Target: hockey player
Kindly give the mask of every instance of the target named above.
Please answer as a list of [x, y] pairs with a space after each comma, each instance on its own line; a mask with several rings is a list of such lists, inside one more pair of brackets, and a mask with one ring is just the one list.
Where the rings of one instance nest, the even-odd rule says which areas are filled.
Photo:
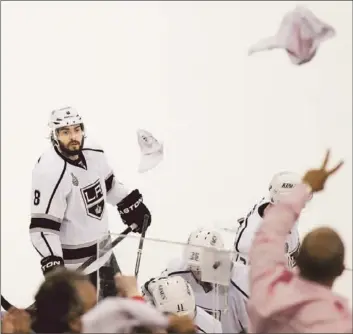
[[[279, 196], [289, 192], [292, 188], [300, 182], [300, 176], [291, 172], [281, 172], [274, 175], [269, 187], [269, 193], [258, 202], [250, 211], [245, 218], [238, 219], [239, 226], [237, 231], [234, 245], [237, 253], [236, 260], [246, 265], [248, 264], [248, 253], [255, 234], [262, 221], [265, 210], [278, 201]], [[297, 223], [291, 231], [287, 238], [285, 251], [288, 255], [288, 261], [289, 267], [295, 267], [295, 259], [298, 254], [300, 245], [300, 241], [298, 227]]]
[[[245, 218], [239, 219], [239, 227], [237, 233], [235, 242], [236, 256], [236, 262], [232, 269], [232, 273], [228, 293], [228, 307], [229, 311], [222, 322], [223, 330], [225, 332], [240, 333], [248, 330], [248, 323], [247, 304], [249, 297], [249, 286], [248, 281], [250, 268], [249, 267], [248, 254], [253, 239], [257, 230], [261, 224], [266, 210], [277, 202], [280, 196], [283, 196], [290, 192], [297, 184], [301, 183], [301, 179], [299, 175], [289, 172], [282, 172], [274, 175], [269, 187], [269, 193], [258, 202]], [[295, 266], [295, 259], [299, 252], [300, 242], [297, 223], [287, 236], [285, 253], [287, 257], [288, 265], [291, 268]]]
[[[188, 241], [188, 245], [185, 250], [183, 258], [172, 260], [168, 268], [161, 273], [160, 277], [169, 277], [177, 275], [183, 277], [191, 286], [195, 296], [196, 305], [215, 317], [216, 319], [221, 320], [221, 315], [227, 306], [227, 286], [205, 282], [202, 281], [201, 262], [202, 253], [205, 247], [210, 247], [216, 249], [224, 249], [224, 244], [221, 235], [217, 232], [206, 228], [193, 231], [189, 236]], [[152, 279], [146, 282], [142, 287], [143, 292], [148, 291], [148, 287]]]
[[222, 333], [221, 323], [211, 315], [196, 305], [194, 293], [189, 283], [180, 276], [176, 275], [175, 276], [163, 277], [151, 280], [148, 285], [148, 290], [146, 290], [145, 298], [156, 307], [160, 311], [167, 314], [186, 315], [193, 319], [198, 333]]
[[[49, 122], [51, 146], [39, 159], [32, 172], [32, 193], [30, 235], [33, 246], [41, 257], [41, 268], [44, 274], [57, 266], [65, 266], [71, 269], [76, 269], [86, 260], [97, 253], [97, 250], [110, 242], [107, 210], [106, 203], [116, 206], [124, 224], [137, 227], [134, 232], [141, 233], [144, 221], [148, 227], [151, 222], [151, 214], [143, 202], [142, 196], [137, 188], [131, 192], [115, 178], [113, 171], [109, 165], [103, 150], [86, 139], [84, 124], [80, 115], [71, 106], [52, 111]], [[94, 285], [100, 289], [101, 296], [115, 295], [114, 275], [120, 271], [114, 255], [108, 252], [99, 261], [99, 267], [92, 265], [85, 270]]]

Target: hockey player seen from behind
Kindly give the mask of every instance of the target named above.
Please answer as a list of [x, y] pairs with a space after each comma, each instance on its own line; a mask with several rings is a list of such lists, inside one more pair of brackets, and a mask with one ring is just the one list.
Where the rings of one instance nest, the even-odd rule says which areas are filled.
[[[89, 258], [97, 254], [97, 249], [107, 246], [110, 241], [108, 220], [107, 203], [116, 206], [120, 214], [123, 223], [134, 228], [134, 232], [141, 232], [143, 224], [148, 225], [152, 222], [150, 212], [143, 202], [142, 196], [137, 189], [130, 192], [124, 185], [117, 180], [112, 169], [108, 164], [104, 151], [86, 138], [84, 124], [80, 115], [71, 106], [52, 111], [49, 122], [51, 145], [41, 156], [35, 166], [32, 173], [32, 196], [30, 233], [32, 244], [41, 257], [41, 267], [44, 275], [56, 266], [65, 266], [70, 269], [76, 269]], [[101, 296], [116, 295], [114, 275], [120, 271], [113, 253], [109, 252], [85, 270], [94, 285], [99, 287]]]
[[[235, 260], [247, 265], [249, 264], [248, 255], [254, 236], [262, 221], [266, 210], [276, 203], [280, 197], [290, 193], [290, 192], [296, 185], [300, 183], [300, 177], [298, 174], [290, 172], [281, 172], [274, 175], [270, 183], [268, 194], [261, 199], [250, 211], [245, 217], [238, 220], [239, 225], [234, 244], [237, 255]], [[300, 241], [298, 227], [298, 221], [290, 232], [286, 240], [285, 251], [288, 255], [288, 263], [289, 267], [295, 267], [295, 259], [298, 254], [300, 245]]]
[[211, 315], [196, 305], [194, 293], [190, 284], [180, 276], [170, 276], [168, 277], [161, 277], [151, 280], [148, 285], [148, 290], [145, 290], [145, 299], [156, 307], [160, 311], [166, 314], [175, 314], [181, 316], [188, 316], [193, 319], [197, 333], [222, 333], [221, 323]]
[[[233, 267], [228, 292], [228, 305], [229, 311], [225, 317], [222, 325], [225, 332], [239, 333], [248, 330], [249, 325], [247, 308], [247, 304], [250, 297], [249, 276], [249, 272], [251, 264], [249, 261], [249, 253], [252, 243], [257, 231], [262, 224], [263, 218], [268, 209], [278, 203], [280, 198], [284, 198], [291, 193], [295, 186], [301, 183], [301, 177], [297, 174], [290, 172], [281, 172], [274, 175], [270, 183], [269, 189], [269, 193], [259, 201], [247, 215], [246, 217], [239, 220], [240, 225], [238, 229], [235, 241], [236, 261]], [[296, 258], [299, 253], [300, 243], [298, 227], [298, 221], [287, 236], [284, 252], [289, 268], [293, 268], [296, 264]]]
[[[207, 229], [199, 229], [194, 231], [189, 235], [188, 244], [181, 259], [175, 259], [171, 261], [167, 269], [163, 271], [159, 277], [171, 277], [176, 275], [184, 278], [191, 286], [195, 296], [196, 305], [215, 317], [216, 319], [221, 320], [222, 312], [226, 309], [227, 295], [227, 286], [220, 285], [202, 281], [202, 258], [205, 248], [212, 248], [215, 250], [224, 249], [224, 244], [221, 236], [218, 232]], [[142, 286], [142, 291], [144, 292], [149, 289], [149, 284], [154, 280], [152, 279]]]

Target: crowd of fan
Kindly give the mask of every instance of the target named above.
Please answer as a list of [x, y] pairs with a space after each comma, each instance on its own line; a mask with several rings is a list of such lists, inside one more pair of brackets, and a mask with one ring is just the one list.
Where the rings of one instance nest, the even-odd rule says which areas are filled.
[[[251, 253], [249, 316], [249, 332], [259, 333], [292, 332], [300, 333], [321, 332], [352, 333], [352, 312], [342, 299], [332, 292], [331, 288], [336, 278], [340, 276], [344, 270], [344, 247], [342, 241], [336, 232], [329, 228], [319, 228], [311, 232], [305, 237], [297, 259], [298, 271], [290, 271], [282, 265], [283, 257], [270, 245], [277, 244], [279, 250], [282, 246], [275, 234], [285, 236], [287, 227], [300, 212], [309, 194], [323, 190], [328, 177], [338, 170], [341, 164], [330, 170], [326, 169], [328, 154], [321, 168], [309, 170], [303, 178], [303, 183], [293, 190], [293, 194], [270, 210], [256, 235]], [[118, 296], [105, 298], [97, 303], [97, 290], [86, 275], [63, 268], [58, 268], [48, 274], [35, 295], [35, 307], [30, 310], [11, 309], [2, 316], [2, 333], [197, 333], [193, 319], [184, 315], [170, 314], [161, 312], [145, 301], [138, 288], [136, 277], [118, 274], [115, 279]], [[266, 254], [266, 262], [259, 259]]]
[[61, 268], [57, 268], [48, 274], [35, 295], [35, 307], [31, 310], [22, 310], [13, 308], [3, 315], [2, 322], [2, 333], [153, 333], [195, 333], [193, 322], [188, 316], [167, 315], [161, 313], [144, 301], [144, 298], [140, 295], [135, 276], [116, 275], [116, 282], [119, 297], [108, 297], [98, 303], [96, 301], [96, 289], [87, 276], [79, 272]]

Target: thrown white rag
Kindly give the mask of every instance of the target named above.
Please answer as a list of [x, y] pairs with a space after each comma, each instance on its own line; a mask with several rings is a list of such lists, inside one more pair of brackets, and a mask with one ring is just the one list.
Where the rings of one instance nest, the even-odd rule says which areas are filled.
[[148, 131], [139, 129], [137, 131], [138, 143], [140, 148], [141, 154], [140, 163], [138, 169], [138, 173], [142, 173], [154, 168], [161, 162], [163, 158], [164, 152], [163, 144], [161, 143]]
[[308, 9], [298, 5], [293, 11], [287, 13], [283, 19], [276, 35], [271, 37], [267, 38], [261, 40], [250, 48], [248, 54], [250, 55], [256, 52], [278, 48], [282, 48], [286, 50], [293, 64], [300, 65], [309, 62], [314, 57], [321, 42], [326, 40], [335, 36], [335, 31], [333, 27], [321, 21]]
[[153, 328], [164, 329], [168, 328], [168, 318], [151, 305], [143, 302], [125, 298], [115, 297], [108, 297], [101, 301], [96, 306], [81, 317], [82, 325], [82, 333], [130, 333], [136, 327], [141, 326], [153, 329]]

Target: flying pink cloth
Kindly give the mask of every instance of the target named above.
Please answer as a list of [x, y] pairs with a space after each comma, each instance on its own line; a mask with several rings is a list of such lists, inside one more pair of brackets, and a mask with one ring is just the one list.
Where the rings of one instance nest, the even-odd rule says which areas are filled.
[[278, 48], [282, 48], [286, 50], [293, 64], [300, 65], [309, 62], [315, 55], [321, 42], [326, 40], [335, 36], [335, 31], [333, 27], [321, 21], [309, 10], [301, 6], [297, 6], [294, 10], [286, 14], [282, 21], [279, 29], [276, 35], [271, 37], [267, 38], [261, 40], [250, 48], [248, 54], [250, 55], [256, 52]]
[[284, 252], [285, 241], [288, 233], [294, 225], [309, 196], [306, 185], [301, 184], [295, 187], [293, 192], [266, 212], [263, 222], [254, 239], [249, 255], [251, 264], [250, 271], [250, 298], [248, 303], [249, 327], [249, 333], [352, 333], [352, 313], [346, 300], [332, 292], [329, 288], [303, 279], [295, 272], [289, 271], [286, 267]]

